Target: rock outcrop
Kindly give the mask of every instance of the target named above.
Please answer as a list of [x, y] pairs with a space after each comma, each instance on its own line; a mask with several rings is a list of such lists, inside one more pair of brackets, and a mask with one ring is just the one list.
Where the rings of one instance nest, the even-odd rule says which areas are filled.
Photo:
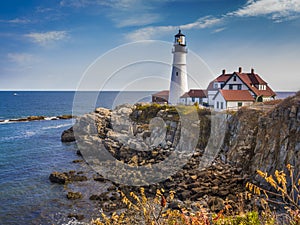
[[74, 132], [73, 131], [73, 127], [70, 128], [64, 131], [63, 132], [61, 136], [61, 141], [64, 142], [74, 142], [75, 140]]
[[[227, 122], [224, 126], [225, 137], [222, 141], [219, 154], [210, 156], [216, 158], [204, 169], [199, 167], [207, 145], [215, 146], [213, 142], [209, 142], [210, 132], [212, 128], [214, 130], [211, 111], [203, 109], [197, 111], [197, 117], [191, 120], [189, 109], [178, 109], [168, 106], [149, 105], [141, 104], [133, 106], [129, 105], [122, 105], [112, 111], [104, 108], [97, 108], [94, 112], [78, 118], [74, 126], [74, 134], [71, 129], [66, 133], [75, 137], [78, 146], [84, 158], [98, 173], [102, 175], [100, 181], [113, 180], [120, 189], [129, 191], [142, 183], [148, 193], [154, 194], [157, 188], [176, 191], [176, 197], [181, 200], [198, 200], [207, 196], [214, 196], [210, 202], [218, 202], [219, 197], [224, 198], [230, 196], [234, 198], [235, 194], [244, 190], [245, 182], [249, 179], [255, 179], [256, 170], [259, 169], [273, 174], [276, 169], [281, 170], [289, 163], [294, 165], [297, 174], [300, 167], [300, 92], [295, 95], [287, 99], [266, 112], [261, 110], [244, 108], [233, 114], [227, 116]], [[153, 180], [153, 184], [146, 184], [148, 175]], [[128, 179], [132, 179], [131, 186], [123, 185]], [[102, 199], [103, 196], [91, 196], [93, 200]], [[162, 167], [157, 167], [161, 163], [167, 161], [166, 165]], [[190, 152], [185, 150], [194, 147], [194, 151]], [[187, 142], [180, 142], [183, 136]], [[157, 173], [151, 175], [152, 170]], [[196, 139], [196, 143], [192, 143]]]
[[286, 165], [289, 164], [293, 165], [295, 169], [295, 174], [298, 174], [300, 169], [300, 91], [295, 96], [287, 98], [272, 109], [266, 112], [263, 112], [258, 110], [244, 109], [240, 110], [229, 120], [228, 124], [229, 124], [225, 142], [224, 141], [223, 149], [229, 162], [239, 167], [243, 168], [243, 172], [248, 174], [254, 176], [257, 169], [268, 172], [268, 174], [274, 174], [275, 170], [284, 170]]
[[65, 184], [69, 182], [82, 181], [86, 181], [88, 180], [86, 176], [80, 175], [80, 172], [71, 171], [62, 173], [63, 172], [59, 172], [55, 171], [50, 174], [49, 179], [52, 183]]

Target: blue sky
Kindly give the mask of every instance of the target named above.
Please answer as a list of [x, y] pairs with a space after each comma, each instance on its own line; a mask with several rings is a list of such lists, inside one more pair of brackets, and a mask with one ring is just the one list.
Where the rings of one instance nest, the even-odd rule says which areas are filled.
[[[289, 90], [296, 91], [300, 89], [300, 0], [146, 0], [53, 0], [49, 1], [33, 0], [6, 0], [0, 2], [0, 49], [0, 90], [21, 90], [25, 89], [54, 90], [69, 90], [77, 88], [87, 68], [100, 56], [111, 50], [127, 43], [145, 40], [157, 40], [171, 42], [180, 27], [187, 38], [188, 49], [201, 57], [211, 72], [209, 76], [199, 73], [199, 82], [204, 88], [212, 78], [220, 74], [223, 68], [232, 73], [240, 66], [246, 71], [250, 71], [252, 67], [267, 81], [274, 90]], [[154, 90], [167, 87], [144, 82], [139, 85], [139, 89]], [[164, 52], [171, 62], [172, 58], [171, 49]], [[104, 79], [106, 75], [99, 71], [99, 79]], [[117, 61], [125, 55], [119, 55], [112, 59]], [[111, 84], [108, 89], [119, 89]], [[127, 79], [139, 79], [131, 76]]]

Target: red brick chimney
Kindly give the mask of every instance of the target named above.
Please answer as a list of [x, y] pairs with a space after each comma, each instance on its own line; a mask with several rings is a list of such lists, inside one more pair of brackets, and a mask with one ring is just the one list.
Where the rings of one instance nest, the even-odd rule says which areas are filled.
[[238, 70], [239, 73], [242, 73], [242, 67], [239, 67]]

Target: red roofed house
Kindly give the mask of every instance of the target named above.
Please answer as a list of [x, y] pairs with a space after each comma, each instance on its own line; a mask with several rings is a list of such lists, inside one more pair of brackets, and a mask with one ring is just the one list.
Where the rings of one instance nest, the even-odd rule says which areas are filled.
[[220, 74], [217, 78], [210, 82], [207, 88], [207, 93], [208, 103], [210, 107], [214, 107], [214, 101], [213, 99], [217, 93], [219, 89], [221, 89], [225, 83], [231, 76], [233, 74], [226, 74], [225, 70], [223, 70], [221, 76]]
[[152, 94], [152, 102], [154, 102], [162, 104], [168, 103], [169, 95], [169, 90], [165, 90], [158, 92], [154, 94]]
[[[261, 77], [257, 74], [255, 74], [253, 68], [250, 73], [243, 73], [241, 66], [238, 71], [231, 74], [225, 74], [225, 70], [223, 70], [223, 74], [213, 81], [212, 81], [208, 87], [208, 95], [217, 92], [213, 98], [209, 98], [209, 105], [214, 107], [215, 110], [219, 110], [233, 108], [237, 108], [245, 105], [249, 105], [251, 101], [250, 96], [252, 96], [252, 102], [260, 102], [267, 101], [275, 99], [276, 94]], [[214, 86], [216, 83], [219, 85], [219, 89], [211, 87], [212, 83]], [[223, 104], [223, 107], [220, 105]], [[248, 92], [248, 94], [245, 93]]]
[[214, 107], [215, 111], [219, 111], [227, 109], [232, 109], [234, 110], [239, 108], [240, 107], [244, 106], [248, 106], [254, 103], [255, 101], [253, 97], [248, 90], [226, 90], [220, 89], [214, 98]]
[[207, 94], [206, 90], [196, 89], [192, 89], [190, 90], [180, 97], [180, 103], [186, 105], [192, 105], [196, 103], [196, 102], [200, 105], [206, 105], [208, 103], [207, 98]]

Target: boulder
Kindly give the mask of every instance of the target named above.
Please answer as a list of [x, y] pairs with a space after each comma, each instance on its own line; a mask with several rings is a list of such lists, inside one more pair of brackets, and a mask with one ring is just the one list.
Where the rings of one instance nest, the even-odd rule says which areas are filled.
[[74, 132], [73, 131], [73, 127], [72, 127], [67, 130], [63, 131], [62, 135], [61, 136], [61, 141], [64, 142], [74, 142], [75, 140]]
[[82, 193], [78, 192], [71, 192], [71, 191], [67, 193], [67, 197], [68, 199], [73, 200], [82, 198]]
[[70, 119], [74, 117], [71, 115], [60, 115], [62, 116], [57, 116], [58, 119]]
[[31, 116], [27, 117], [28, 122], [29, 121], [39, 120], [43, 120], [46, 118], [43, 116]]
[[49, 177], [49, 178], [52, 183], [64, 184], [68, 181], [68, 177], [65, 173], [55, 172], [57, 171], [53, 172], [52, 172]]

